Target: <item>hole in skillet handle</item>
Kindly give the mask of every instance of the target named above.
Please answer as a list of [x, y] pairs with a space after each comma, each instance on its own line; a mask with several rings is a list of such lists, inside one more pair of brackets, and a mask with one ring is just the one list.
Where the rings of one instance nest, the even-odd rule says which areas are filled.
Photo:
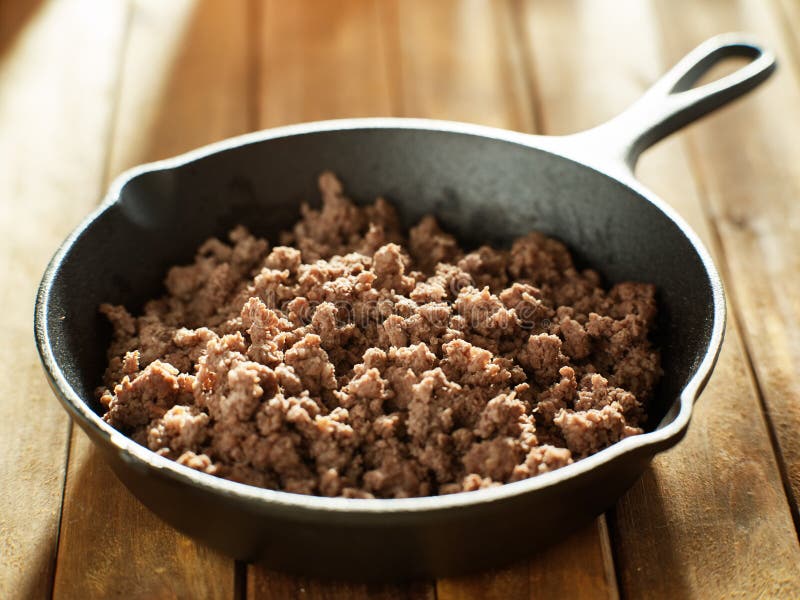
[[[776, 56], [751, 35], [742, 33], [728, 33], [716, 36], [702, 43], [688, 54], [646, 91], [641, 97], [618, 116], [594, 128], [555, 140], [554, 147], [566, 155], [607, 172], [631, 180], [638, 156], [646, 149], [677, 130], [754, 89], [773, 73], [777, 64]], [[731, 58], [747, 59], [746, 63], [713, 81], [693, 87], [715, 68]]]
[[[704, 42], [684, 57], [623, 114], [631, 113], [640, 127], [638, 134], [635, 129], [627, 131], [631, 141], [625, 161], [632, 171], [638, 157], [645, 149], [686, 125], [752, 90], [768, 78], [776, 67], [776, 56], [752, 36], [740, 33], [729, 33], [719, 35]], [[715, 67], [725, 62], [730, 58], [750, 59], [744, 65], [719, 78], [695, 87], [697, 83]]]

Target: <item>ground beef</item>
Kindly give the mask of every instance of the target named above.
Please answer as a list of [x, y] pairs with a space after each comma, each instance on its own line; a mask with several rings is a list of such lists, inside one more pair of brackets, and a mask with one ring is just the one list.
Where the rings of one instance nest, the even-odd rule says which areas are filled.
[[552, 471], [642, 431], [648, 401], [661, 374], [659, 355], [648, 340], [657, 314], [653, 285], [625, 282], [604, 291], [597, 272], [577, 269], [565, 245], [536, 232], [518, 239], [506, 250], [484, 246], [468, 253], [429, 215], [404, 234], [392, 205], [381, 199], [363, 208], [350, 202], [334, 174], [320, 176], [321, 210], [302, 206], [302, 218], [274, 249], [239, 226], [226, 242], [211, 238], [200, 247], [193, 264], [171, 268], [165, 277], [166, 296], [146, 303], [142, 315], [134, 317], [122, 306], [101, 305], [114, 330], [103, 387], [98, 390], [106, 421], [154, 451], [191, 468], [248, 484], [306, 494], [367, 498], [393, 498], [451, 493], [494, 486]]

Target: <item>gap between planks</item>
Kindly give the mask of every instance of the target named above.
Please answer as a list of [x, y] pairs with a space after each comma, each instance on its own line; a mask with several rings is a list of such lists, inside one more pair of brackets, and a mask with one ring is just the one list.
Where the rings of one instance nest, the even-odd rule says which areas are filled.
[[[730, 232], [752, 229], [755, 236], [777, 238], [794, 216], [785, 212], [770, 224], [768, 214], [776, 212], [775, 206], [786, 194], [794, 196], [800, 187], [800, 173], [796, 169], [775, 188], [773, 200], [762, 203], [736, 194], [733, 188], [741, 186], [754, 196], [761, 185], [769, 191], [767, 179], [771, 174], [766, 168], [753, 177], [744, 169], [739, 171], [741, 182], [732, 187], [723, 174], [724, 168], [702, 150], [722, 127], [713, 118], [708, 128], [691, 130], [686, 136], [686, 146], [692, 171], [698, 183], [704, 209], [719, 257], [718, 263], [727, 283], [730, 313], [741, 333], [747, 372], [757, 396], [788, 503], [796, 536], [800, 536], [800, 450], [795, 433], [800, 423], [800, 410], [789, 410], [800, 397], [800, 385], [782, 385], [782, 379], [789, 381], [800, 372], [797, 368], [787, 373], [776, 360], [779, 376], [775, 376], [771, 362], [776, 358], [771, 346], [763, 344], [763, 332], [749, 325], [759, 320], [761, 305], [755, 304], [750, 292], [754, 285], [768, 289], [764, 295], [765, 309], [780, 314], [775, 300], [768, 291], [783, 288], [770, 273], [768, 258], [754, 252], [757, 269], [745, 263], [736, 239]], [[744, 139], [753, 122], [767, 126], [753, 142], [769, 136], [778, 143], [757, 146], [759, 151], [764, 151], [768, 162], [792, 161], [788, 155], [780, 155], [780, 135], [800, 133], [800, 113], [797, 102], [800, 97], [800, 67], [797, 35], [788, 25], [789, 15], [800, 16], [797, 6], [774, 0], [770, 2], [743, 1], [740, 11], [722, 11], [714, 4], [697, 11], [694, 28], [688, 27], [684, 37], [711, 35], [712, 27], [733, 30], [755, 30], [766, 45], [776, 52], [780, 63], [785, 61], [765, 85], [720, 115], [718, 119], [725, 119], [728, 111], [738, 114], [729, 129]], [[781, 110], [789, 119], [785, 125], [771, 130], [769, 119], [759, 118], [763, 113], [758, 106], [769, 102], [779, 108], [781, 101], [793, 114]], [[782, 332], [788, 352], [797, 351], [800, 333], [797, 321], [800, 311], [795, 310], [794, 321], [784, 318]], [[667, 27], [662, 31], [663, 44], [672, 58], [677, 56], [676, 42], [681, 38]], [[677, 18], [669, 4], [656, 3], [662, 22], [667, 23]], [[739, 152], [725, 152], [731, 147], [723, 141], [714, 145], [722, 157], [735, 157]], [[755, 224], [753, 204], [766, 216], [761, 227]], [[790, 262], [797, 248], [790, 243], [782, 251]], [[797, 206], [794, 197], [788, 206]]]
[[[780, 396], [793, 396], [796, 403], [800, 389], [796, 387], [793, 394], [787, 385], [786, 390], [770, 381], [770, 357], [765, 357], [759, 346], [759, 333], [749, 330], [747, 323], [758, 317], [752, 307], [747, 305], [747, 295], [741, 292], [745, 282], [734, 276], [736, 264], [742, 260], [737, 255], [736, 240], [729, 240], [722, 229], [725, 225], [724, 213], [719, 219], [713, 212], [713, 193], [703, 183], [707, 171], [714, 171], [699, 147], [698, 139], [705, 137], [699, 134], [688, 136], [687, 144], [696, 178], [701, 183], [704, 200], [703, 205], [708, 218], [712, 224], [715, 241], [722, 257], [722, 266], [728, 286], [728, 293], [731, 298], [730, 309], [742, 333], [749, 372], [768, 428], [770, 440], [788, 501], [796, 534], [800, 541], [800, 448], [793, 447], [792, 439], [800, 421], [800, 411], [786, 416], [784, 409], [787, 401]], [[778, 70], [766, 87], [772, 87], [776, 80], [792, 80], [795, 90], [800, 86], [800, 34], [790, 24], [800, 17], [800, 5], [784, 0], [773, 0], [752, 5], [751, 13], [759, 13], [760, 35], [778, 56]], [[800, 123], [800, 115], [796, 100], [790, 104], [795, 110], [794, 119], [789, 119], [789, 123]], [[800, 351], [799, 338], [788, 344], [791, 350]], [[788, 429], [792, 433], [781, 435], [782, 429]], [[783, 373], [790, 381], [793, 373]], [[795, 321], [795, 336], [800, 334]], [[790, 246], [787, 253], [798, 252]], [[795, 181], [800, 180], [798, 173], [795, 169]], [[792, 325], [783, 320], [788, 329]], [[745, 222], [741, 222], [743, 228], [749, 225]], [[794, 296], [789, 289], [787, 295]], [[773, 156], [778, 160], [785, 157]], [[800, 186], [796, 181], [795, 190]], [[792, 216], [786, 215], [788, 221]]]
[[[325, 117], [382, 115], [391, 109], [401, 111], [400, 115], [456, 119], [524, 130], [534, 130], [529, 84], [515, 80], [524, 77], [523, 56], [516, 37], [500, 35], [515, 19], [508, 3], [487, 4], [460, 2], [413, 2], [381, 3], [379, 17], [368, 8], [355, 18], [374, 23], [366, 31], [383, 28], [382, 40], [362, 39], [363, 51], [357, 52], [347, 43], [335, 47], [326, 42], [325, 35], [351, 36], [342, 20], [358, 5], [370, 7], [368, 3], [348, 2], [338, 6], [340, 13], [311, 16], [293, 8], [277, 15], [271, 3], [266, 6], [265, 27], [271, 27], [263, 42], [279, 47], [264, 47], [263, 79], [258, 88], [264, 91], [260, 103], [261, 127]], [[531, 579], [544, 586], [544, 564], [565, 575], [562, 582], [568, 586], [580, 580], [568, 567], [570, 557], [575, 557], [574, 546], [585, 548], [584, 555], [596, 557], [596, 577], [608, 586], [607, 598], [616, 596], [616, 584], [608, 550], [610, 544], [602, 519], [580, 537], [572, 539], [545, 553], [553, 560], [540, 560], [480, 575], [477, 579], [457, 578], [439, 582], [436, 590], [440, 597], [474, 597], [488, 591], [507, 597], [528, 597]], [[302, 589], [313, 597], [325, 593], [316, 583], [277, 574], [256, 565], [248, 569], [248, 593], [269, 593], [271, 581], [279, 581], [282, 591]], [[336, 88], [320, 101], [329, 103], [325, 112], [315, 106], [309, 111], [303, 107], [308, 98], [333, 74], [340, 87], [360, 85], [362, 96], [357, 103], [345, 106]], [[293, 40], [284, 32], [315, 33], [315, 22], [324, 21], [327, 29], [304, 47], [305, 58], [289, 51], [287, 59], [282, 59], [283, 39]], [[468, 32], [458, 39], [458, 29], [448, 29], [448, 19], [456, 18], [456, 9], [469, 7], [471, 20], [462, 23]], [[383, 49], [373, 55], [390, 64], [382, 66], [364, 58], [377, 45]], [[303, 85], [297, 82], [297, 73], [306, 69]], [[509, 42], [515, 50], [505, 56]], [[440, 71], [432, 70], [431, 63], [439, 65]], [[503, 592], [516, 591], [515, 596]]]
[[[249, 128], [246, 110], [240, 110], [241, 90], [247, 89], [247, 51], [238, 32], [246, 28], [245, 4], [241, 1], [225, 6], [219, 3], [183, 1], [163, 4], [156, 0], [134, 0], [119, 76], [113, 127], [107, 151], [106, 180], [130, 165], [174, 154], [213, 140], [241, 133]], [[77, 427], [73, 434], [69, 473], [65, 489], [73, 491], [63, 504], [64, 518], [55, 589], [56, 595], [71, 597], [90, 588], [101, 595], [113, 592], [130, 597], [171, 593], [179, 596], [230, 597], [237, 593], [237, 569], [233, 560], [225, 558], [186, 538], [154, 517], [118, 481]], [[100, 486], [105, 490], [102, 498], [80, 492]], [[213, 44], [227, 34], [220, 48]], [[88, 512], [98, 523], [86, 518]]]
[[[111, 155], [110, 151], [113, 139], [118, 107], [119, 106], [123, 64], [129, 36], [132, 10], [131, 0], [123, 0], [124, 8], [123, 22], [120, 35], [121, 39], [117, 53], [111, 105], [105, 127], [106, 135], [104, 142], [104, 159], [98, 177], [97, 189], [102, 190], [106, 187], [109, 177]], [[58, 574], [58, 558], [60, 548], [63, 511], [70, 472], [69, 468], [73, 436], [76, 425], [70, 417], [64, 462], [65, 466], [60, 506], [58, 512], [55, 563], [49, 589], [53, 592]]]
[[[720, 236], [720, 241], [722, 239]], [[727, 261], [726, 260], [726, 262], [727, 262]]]
[[[746, 363], [733, 319], [716, 372], [698, 406], [687, 438], [675, 449], [653, 461], [653, 466], [618, 504], [613, 536], [623, 595], [635, 596], [658, 593], [716, 595], [745, 590], [770, 589], [774, 579], [783, 578], [784, 593], [799, 583], [788, 575], [797, 564], [797, 549], [783, 533], [788, 515], [780, 479], [770, 448], [752, 382], [746, 376]], [[671, 32], [683, 32], [679, 21], [666, 26], [655, 20], [650, 2], [607, 3], [555, 2], [539, 1], [524, 6], [537, 15], [528, 22], [541, 24], [531, 36], [539, 51], [538, 61], [543, 74], [538, 83], [545, 87], [544, 117], [555, 133], [566, 133], [598, 124], [619, 112], [699, 40], [685, 40], [666, 63], [653, 43], [665, 26]], [[651, 188], [658, 190], [703, 234], [708, 221], [693, 200], [699, 197], [680, 134], [645, 156], [638, 173]], [[746, 526], [749, 537], [760, 540], [759, 550], [752, 555], [738, 549], [738, 533]], [[737, 419], [747, 418], [752, 408], [756, 416], [743, 431], [746, 443], [730, 438], [740, 430]], [[748, 474], [764, 478], [762, 483], [749, 493]], [[709, 418], [709, 404], [717, 404], [727, 413]], [[578, 38], [582, 43], [560, 48], [559, 40]], [[731, 470], [725, 461], [735, 460], [742, 468]], [[546, 56], [555, 47], [559, 47], [558, 60]], [[707, 546], [709, 557], [698, 551], [698, 543]]]
[[[67, 0], [60, 2], [0, 2], [0, 118], [3, 134], [0, 138], [1, 175], [0, 234], [0, 296], [3, 304], [2, 327], [7, 341], [0, 353], [0, 388], [4, 393], [0, 411], [0, 437], [3, 441], [0, 468], [0, 597], [49, 595], [55, 567], [70, 425], [66, 414], [55, 399], [40, 366], [31, 331], [31, 318], [37, 285], [51, 254], [72, 226], [78, 223], [91, 207], [89, 199], [98, 194], [96, 176], [102, 164], [102, 142], [107, 109], [105, 98], [112, 92], [113, 64], [122, 20], [120, 6], [108, 3], [96, 7], [87, 1]], [[72, 123], [81, 123], [80, 131], [73, 130]]]

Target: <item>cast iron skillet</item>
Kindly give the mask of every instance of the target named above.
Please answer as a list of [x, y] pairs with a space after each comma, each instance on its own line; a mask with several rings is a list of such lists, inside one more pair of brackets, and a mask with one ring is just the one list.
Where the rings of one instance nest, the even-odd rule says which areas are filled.
[[[54, 390], [73, 419], [86, 431], [130, 491], [164, 520], [197, 539], [240, 559], [262, 559], [274, 567], [310, 575], [370, 579], [395, 579], [453, 574], [519, 559], [600, 514], [634, 483], [654, 455], [676, 444], [686, 432], [694, 402], [712, 371], [722, 341], [725, 318], [724, 296], [717, 270], [695, 233], [666, 204], [633, 179], [632, 169], [641, 151], [678, 128], [756, 87], [775, 69], [775, 56], [744, 35], [728, 34], [707, 41], [687, 56], [626, 112], [596, 129], [565, 137], [542, 137], [459, 123], [412, 119], [352, 119], [284, 127], [233, 138], [172, 159], [132, 169], [115, 181], [102, 205], [60, 247], [43, 276], [35, 308], [35, 335], [44, 368]], [[101, 420], [93, 391], [100, 381], [111, 331], [96, 309], [101, 302], [123, 303], [134, 312], [147, 299], [163, 292], [161, 281], [168, 266], [192, 260], [194, 249], [210, 235], [221, 235], [241, 221], [258, 234], [273, 237], [297, 218], [299, 199], [316, 199], [315, 177], [326, 168], [339, 173], [352, 197], [366, 202], [383, 193], [397, 204], [406, 225], [431, 212], [466, 244], [504, 243], [535, 228], [566, 242], [582, 265], [597, 268], [611, 283], [627, 279], [656, 283], [661, 311], [657, 329], [666, 373], [650, 409], [652, 429], [553, 473], [491, 489], [439, 497], [380, 500], [311, 497], [247, 486], [193, 471], [139, 446]], [[730, 55], [751, 59], [744, 67], [712, 83], [689, 89], [707, 69]]]

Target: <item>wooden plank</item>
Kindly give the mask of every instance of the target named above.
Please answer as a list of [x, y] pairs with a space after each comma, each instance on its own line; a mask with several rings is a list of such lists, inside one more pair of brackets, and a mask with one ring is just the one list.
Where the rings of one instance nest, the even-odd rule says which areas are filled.
[[[402, 115], [466, 120], [527, 130], [533, 130], [533, 115], [524, 82], [518, 49], [513, 44], [512, 15], [505, 4], [491, 5], [473, 2], [404, 2], [382, 5], [386, 34], [372, 39], [373, 44], [384, 38], [393, 67], [390, 71], [390, 85], [386, 87], [385, 68], [363, 60], [364, 53], [355, 53], [350, 60], [359, 59], [358, 68], [341, 67], [353, 48], [346, 42], [330, 43], [330, 37], [339, 40], [351, 34], [341, 32], [337, 20], [331, 28], [331, 15], [318, 13], [313, 19], [306, 15], [267, 12], [266, 20], [271, 29], [263, 38], [270, 47], [263, 52], [265, 57], [274, 56], [276, 46], [283, 50], [275, 60], [280, 66], [266, 65], [262, 89], [278, 88], [285, 92], [284, 77], [290, 77], [291, 89], [303, 91], [292, 98], [268, 94], [260, 104], [264, 126], [312, 118], [303, 106], [303, 98], [314, 95], [314, 86], [326, 89], [308, 70], [310, 65], [325, 71], [328, 77], [341, 82], [332, 91], [348, 87], [350, 72], [366, 73], [361, 83], [352, 84], [361, 100], [376, 90], [393, 89], [395, 100], [391, 103]], [[607, 557], [602, 553], [603, 539], [595, 526], [542, 555], [530, 565], [525, 564], [469, 578], [444, 580], [437, 583], [437, 597], [529, 597], [530, 582], [545, 588], [548, 582], [559, 581], [576, 584], [553, 590], [552, 596], [581, 589], [582, 577], [573, 577], [566, 566], [568, 558], [585, 563], [584, 573], [601, 574], [591, 581], [613, 588], [613, 573], [609, 576]], [[300, 592], [316, 597], [339, 593], [342, 597], [364, 592], [362, 587], [313, 586], [308, 581], [250, 568], [247, 592], [267, 597], [289, 597]], [[374, 112], [364, 112], [363, 104], [341, 113], [344, 103], [340, 97], [335, 97], [329, 114], [316, 105], [310, 110], [314, 118], [368, 114], [384, 114], [389, 103], [377, 96]], [[303, 48], [306, 56], [285, 47], [286, 39], [307, 35], [311, 26], [318, 22], [327, 23], [330, 29], [322, 40], [314, 34], [315, 46]], [[295, 80], [303, 70], [310, 81], [304, 85]], [[361, 21], [361, 31], [375, 30]], [[358, 4], [346, 3], [345, 13]]]
[[260, 127], [271, 127], [296, 122], [349, 117], [386, 116], [392, 110], [387, 67], [387, 40], [380, 26], [378, 1], [370, 0], [343, 0], [314, 4], [267, 0], [260, 15], [258, 99], [257, 108]]
[[421, 600], [435, 600], [433, 586], [425, 581], [399, 585], [391, 584], [373, 584], [325, 581], [304, 577], [295, 576], [273, 571], [268, 571], [257, 566], [250, 568], [247, 584], [247, 598], [252, 599], [273, 598], [277, 600]]
[[255, 60], [251, 53], [251, 11], [248, 0], [221, 2], [217, 0], [182, 0], [165, 3], [154, 0], [139, 0], [137, 5], [124, 71], [111, 154], [109, 178], [134, 165], [176, 155], [217, 140], [247, 132], [255, 126], [249, 99], [253, 94], [253, 65]]
[[575, 599], [610, 599], [619, 598], [615, 571], [615, 567], [605, 515], [601, 515], [592, 525], [585, 527], [551, 548], [538, 553], [531, 561], [530, 576], [531, 597], [536, 599], [551, 598], [557, 599], [567, 597]]
[[[391, 87], [387, 64], [387, 35], [382, 26], [378, 3], [371, 0], [340, 0], [330, 3], [285, 3], [277, 1], [266, 2], [261, 15], [260, 56], [257, 111], [259, 127], [266, 128], [288, 123], [323, 119], [368, 116], [385, 116], [392, 111]], [[248, 566], [246, 589], [248, 599], [273, 599], [302, 598], [308, 599], [409, 598], [433, 598], [433, 586], [427, 582], [397, 585], [372, 585], [322, 581], [283, 574], [257, 564]]]
[[[460, 120], [526, 131], [537, 130], [533, 94], [539, 91], [529, 89], [527, 66], [517, 37], [516, 12], [508, 1], [492, 3], [453, 0], [433, 3], [420, 0], [394, 2], [392, 14], [398, 34], [400, 81], [396, 87], [400, 92], [403, 115]], [[443, 579], [437, 582], [438, 600], [476, 598], [616, 598], [616, 585], [605, 522], [601, 519], [552, 547], [539, 552], [530, 560], [508, 567], [464, 577]]]
[[40, 598], [49, 596], [54, 570], [69, 431], [69, 420], [45, 382], [33, 340], [31, 322], [36, 287], [49, 259], [60, 242], [90, 209], [99, 192], [110, 113], [125, 21], [125, 2], [70, 1], [58, 2], [0, 2], [0, 195], [0, 328], [5, 338], [0, 350], [0, 537], [0, 598]]
[[97, 453], [82, 431], [75, 427], [73, 431], [54, 590], [53, 598], [129, 598], [133, 599], [166, 598], [234, 598], [235, 562], [179, 533], [161, 521], [129, 493]]
[[786, 61], [783, 67], [785, 68], [790, 67], [800, 71], [800, 32], [795, 24], [800, 23], [800, 4], [794, 0], [773, 0], [777, 13], [777, 17], [781, 23], [789, 47], [787, 53], [781, 55], [782, 61]]
[[399, 110], [402, 116], [464, 121], [524, 131], [533, 131], [536, 125], [520, 51], [514, 39], [515, 31], [512, 12], [508, 2], [489, 3], [471, 0], [447, 0], [433, 3], [422, 0], [395, 0], [384, 5], [388, 23], [396, 38], [395, 60], [398, 65], [393, 71], [396, 92], [399, 97]]
[[[675, 57], [680, 46], [690, 45], [716, 31], [745, 30], [756, 34], [777, 53], [783, 63], [772, 80], [758, 93], [709, 120], [706, 127], [694, 129], [688, 137], [694, 166], [702, 180], [709, 212], [715, 223], [729, 275], [729, 293], [733, 300], [770, 421], [773, 427], [795, 518], [795, 526], [800, 528], [800, 437], [796, 434], [800, 426], [800, 300], [800, 243], [796, 234], [800, 231], [800, 171], [797, 166], [800, 155], [797, 144], [800, 134], [800, 59], [797, 55], [797, 21], [786, 21], [770, 2], [743, 1], [732, 11], [717, 3], [697, 7], [690, 24], [673, 33], [668, 27], [681, 19], [673, 5], [659, 1], [658, 12], [664, 22], [663, 37], [668, 57]], [[789, 16], [800, 16], [797, 6]]]
[[[231, 3], [186, 1], [165, 3], [155, 0], [137, 0], [133, 6], [129, 37], [124, 60], [108, 172], [109, 178], [135, 163], [171, 155], [249, 129], [246, 97], [250, 89], [247, 40], [247, 5], [242, 1]], [[135, 598], [172, 597], [229, 598], [235, 595], [235, 562], [195, 542], [158, 520], [120, 484], [82, 433], [76, 429], [72, 441], [55, 587], [55, 597], [118, 597]]]
[[[676, 448], [656, 458], [650, 470], [619, 503], [612, 523], [617, 570], [623, 595], [631, 597], [796, 597], [800, 592], [800, 554], [779, 472], [741, 342], [734, 311], [719, 364], [705, 393], [698, 403], [688, 436]], [[566, 132], [606, 120], [636, 98], [667, 67], [704, 35], [677, 43], [667, 62], [662, 59], [656, 42], [660, 29], [676, 37], [696, 20], [677, 16], [660, 27], [651, 5], [633, 0], [620, 3], [539, 1], [526, 12], [538, 85], [546, 96], [562, 101], [543, 104], [542, 112], [548, 131]], [[705, 180], [695, 180], [684, 145], [685, 135], [680, 135], [646, 154], [638, 174], [689, 220], [719, 259], [722, 255], [703, 212]], [[720, 138], [705, 148], [719, 165], [729, 160]], [[758, 144], [759, 135], [750, 124], [739, 129], [739, 142]], [[698, 133], [720, 117], [714, 117], [693, 129]], [[719, 20], [709, 21], [709, 33], [720, 30]], [[557, 43], [578, 36], [582, 44]], [[733, 186], [742, 174], [729, 172]]]
[[574, 533], [549, 548], [540, 551], [530, 560], [509, 567], [457, 578], [442, 579], [437, 582], [437, 600], [498, 600], [530, 598], [540, 599], [555, 598], [618, 598], [618, 593], [605, 518], [601, 517], [588, 526]]

